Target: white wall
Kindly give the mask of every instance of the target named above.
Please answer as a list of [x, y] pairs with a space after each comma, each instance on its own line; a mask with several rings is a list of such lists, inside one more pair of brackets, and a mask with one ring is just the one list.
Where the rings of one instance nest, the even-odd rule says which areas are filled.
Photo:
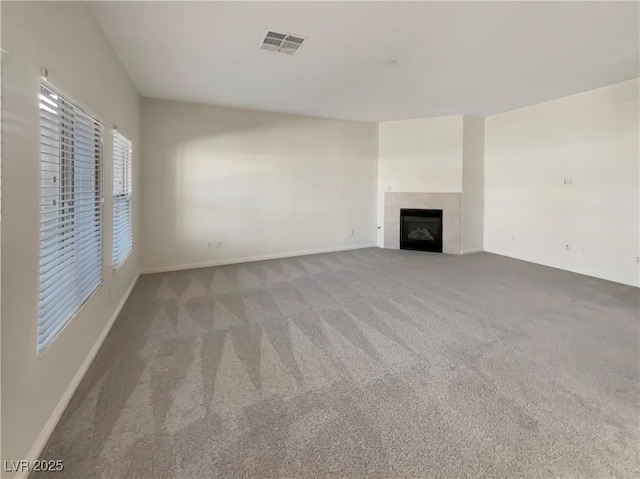
[[[138, 227], [134, 225], [134, 253], [116, 274], [111, 270], [111, 201], [109, 185], [112, 177], [112, 125], [117, 124], [122, 132], [134, 141], [134, 217], [137, 224], [138, 208], [139, 97], [108, 42], [84, 2], [2, 2], [2, 46], [10, 53], [2, 58], [2, 223], [2, 413], [2, 460], [34, 459], [61, 411], [73, 381], [138, 272]], [[104, 158], [105, 201], [104, 206], [104, 284], [65, 327], [41, 357], [36, 357], [37, 296], [38, 292], [40, 147], [39, 132], [39, 94], [41, 65], [48, 68], [50, 81], [103, 122], [105, 127]]]
[[379, 145], [378, 176], [378, 224], [381, 228], [378, 232], [378, 245], [383, 248], [384, 238], [384, 195], [385, 191], [402, 192], [462, 192], [462, 182], [463, 116], [447, 116], [441, 117], [383, 122], [378, 125]]
[[[500, 254], [632, 285], [639, 285], [639, 205], [639, 80], [635, 79], [584, 93], [486, 118], [485, 171], [485, 250]], [[563, 178], [572, 178], [573, 185], [564, 185]]]
[[[190, 265], [224, 263], [255, 258], [282, 256], [311, 251], [375, 245], [377, 165], [377, 125], [370, 123], [352, 122], [158, 100], [143, 99], [143, 262], [146, 269], [166, 269]], [[209, 242], [213, 243], [213, 249], [206, 249]]]
[[462, 184], [462, 249], [463, 253], [483, 251], [484, 206], [484, 117], [465, 116], [463, 120], [463, 163]]

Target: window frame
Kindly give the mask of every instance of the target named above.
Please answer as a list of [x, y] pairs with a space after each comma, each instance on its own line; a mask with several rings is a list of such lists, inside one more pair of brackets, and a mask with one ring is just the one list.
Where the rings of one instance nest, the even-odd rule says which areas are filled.
[[[100, 291], [105, 282], [104, 266], [104, 123], [65, 93], [49, 82], [48, 78], [42, 77], [39, 86], [39, 129], [40, 150], [39, 155], [39, 222], [38, 295], [36, 337], [36, 356], [41, 358], [72, 321], [80, 314], [87, 303]], [[90, 270], [98, 274], [98, 281], [91, 291], [84, 298], [63, 320], [53, 321], [50, 325], [55, 332], [41, 343], [40, 338], [42, 324], [41, 307], [42, 296], [43, 230], [43, 218], [46, 213], [43, 202], [44, 175], [43, 155], [53, 155], [43, 151], [43, 94], [47, 91], [60, 100], [60, 112], [73, 112], [72, 117], [60, 118], [61, 130], [64, 128], [73, 133], [73, 141], [69, 143], [69, 138], [60, 139], [58, 148], [59, 154], [59, 164], [57, 170], [57, 177], [52, 178], [52, 183], [60, 182], [58, 193], [54, 193], [54, 207], [59, 201], [60, 211], [56, 217], [47, 221], [56, 220], [59, 224], [58, 228], [65, 226], [70, 229], [62, 232], [62, 236], [55, 240], [51, 244], [73, 241], [73, 262], [79, 257], [78, 251], [92, 244], [91, 239], [97, 237], [98, 268]], [[81, 130], [81, 121], [88, 121], [94, 135], [92, 159], [95, 163], [92, 180], [95, 193], [91, 198], [93, 202], [91, 213], [86, 217], [98, 222], [94, 236], [83, 241], [77, 239], [80, 222], [86, 219], [77, 217], [78, 199], [82, 192], [82, 188], [76, 175], [76, 149], [80, 149], [75, 138]], [[75, 295], [83, 293], [76, 284], [66, 282], [62, 288], [49, 294]], [[74, 217], [73, 221], [64, 219], [70, 215]]]
[[[114, 271], [118, 271], [127, 261], [131, 255], [133, 250], [133, 183], [132, 179], [133, 175], [133, 142], [116, 128], [114, 128], [112, 137], [113, 143], [113, 175], [112, 182], [113, 186], [112, 209], [112, 267]], [[127, 205], [128, 211], [128, 217], [129, 245], [128, 249], [124, 255], [116, 261], [115, 247], [116, 231], [116, 205], [120, 203]], [[122, 177], [124, 186], [116, 192], [116, 168], [118, 165], [116, 155], [116, 151], [117, 137], [119, 137], [118, 141], [124, 143], [128, 148], [128, 156], [122, 158], [123, 164], [119, 166], [123, 170]]]

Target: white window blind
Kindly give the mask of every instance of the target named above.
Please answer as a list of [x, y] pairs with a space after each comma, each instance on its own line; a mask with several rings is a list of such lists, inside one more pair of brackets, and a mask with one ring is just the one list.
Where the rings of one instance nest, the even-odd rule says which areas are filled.
[[114, 267], [118, 267], [126, 258], [131, 251], [132, 247], [132, 206], [131, 202], [132, 196], [132, 142], [115, 130], [114, 135], [114, 177], [113, 184], [114, 188], [113, 211], [113, 263]]
[[42, 81], [40, 96], [41, 180], [40, 221], [39, 299], [37, 349], [40, 353], [102, 283], [101, 159], [102, 153], [102, 129], [101, 125], [52, 88], [48, 83]]

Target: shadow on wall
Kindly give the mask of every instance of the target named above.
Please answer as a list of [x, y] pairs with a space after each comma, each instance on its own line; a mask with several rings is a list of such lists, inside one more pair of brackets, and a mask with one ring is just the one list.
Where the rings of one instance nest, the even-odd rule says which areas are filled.
[[[154, 110], [145, 137], [144, 155], [155, 162], [146, 183], [154, 209], [145, 232], [153, 242], [172, 242], [173, 246], [153, 244], [150, 255], [181, 254], [180, 263], [221, 258], [238, 258], [252, 255], [281, 253], [346, 244], [359, 238], [348, 236], [351, 229], [367, 234], [358, 216], [370, 217], [370, 236], [375, 235], [376, 125], [186, 104], [153, 100], [147, 110]], [[358, 239], [362, 243], [373, 240], [365, 236]], [[178, 245], [181, 253], [168, 253]]]

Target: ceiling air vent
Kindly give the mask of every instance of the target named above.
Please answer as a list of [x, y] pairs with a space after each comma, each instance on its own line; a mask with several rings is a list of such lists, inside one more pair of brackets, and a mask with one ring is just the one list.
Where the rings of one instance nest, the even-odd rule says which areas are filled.
[[299, 36], [269, 31], [262, 43], [262, 49], [279, 52], [291, 55], [297, 51], [305, 40], [305, 38]]

